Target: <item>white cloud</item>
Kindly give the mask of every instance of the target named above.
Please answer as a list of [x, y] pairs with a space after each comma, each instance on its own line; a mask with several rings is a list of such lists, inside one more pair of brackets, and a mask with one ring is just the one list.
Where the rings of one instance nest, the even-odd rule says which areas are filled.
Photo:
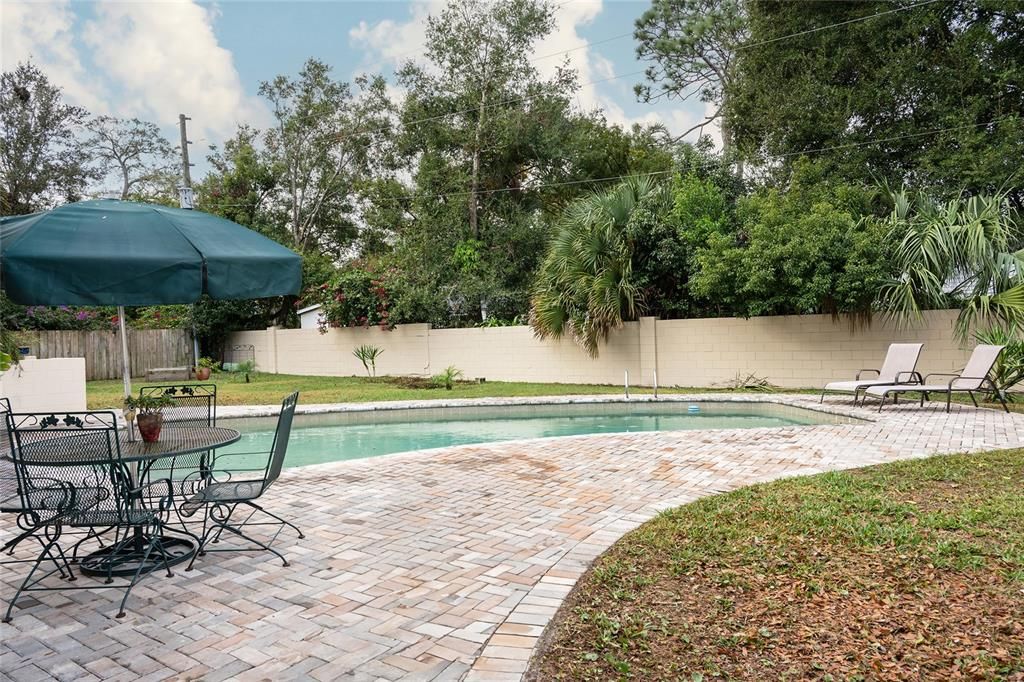
[[447, 3], [445, 0], [428, 0], [424, 2], [410, 2], [410, 20], [403, 22], [397, 22], [389, 19], [373, 23], [362, 21], [348, 31], [351, 42], [368, 48], [359, 70], [378, 71], [385, 67], [398, 67], [408, 60], [423, 56], [426, 39], [426, 25], [428, 17], [441, 11]]
[[178, 0], [173, 2], [149, 2], [101, 3], [95, 5], [97, 17], [87, 22], [82, 33], [84, 42], [91, 48], [93, 59], [124, 92], [123, 105], [129, 113], [165, 125], [174, 122], [179, 113], [187, 113], [193, 120], [191, 126], [196, 133], [221, 138], [231, 135], [238, 123], [267, 124], [268, 113], [264, 105], [255, 97], [245, 93], [231, 53], [219, 45], [213, 29], [214, 12], [188, 0]]
[[[0, 7], [3, 68], [12, 68], [17, 61], [33, 60], [57, 86], [63, 87], [67, 101], [87, 108], [91, 113], [143, 118], [168, 129], [176, 124], [179, 112], [191, 116], [191, 138], [221, 139], [232, 134], [238, 122], [266, 125], [270, 115], [260, 100], [244, 90], [231, 53], [219, 45], [213, 27], [215, 12], [189, 0], [161, 2], [104, 2], [75, 6], [68, 0], [45, 2], [1, 2]], [[87, 6], [96, 15], [86, 20], [75, 10]]]
[[[672, 134], [679, 134], [701, 121], [702, 115], [696, 109], [695, 104], [675, 101], [652, 107], [641, 115], [629, 115], [622, 102], [632, 101], [631, 83], [617, 77], [616, 65], [597, 51], [578, 31], [592, 22], [603, 11], [603, 0], [564, 3], [556, 8], [556, 22], [553, 31], [536, 45], [530, 58], [542, 77], [553, 77], [557, 68], [566, 62], [577, 71], [580, 88], [576, 95], [577, 106], [584, 111], [601, 110], [609, 122], [629, 128], [634, 124], [664, 124]], [[444, 8], [445, 0], [431, 0], [423, 3], [412, 3], [409, 20], [405, 22], [386, 20], [375, 23], [361, 22], [348, 32], [352, 42], [367, 50], [360, 69], [374, 71], [389, 66], [393, 67], [422, 55], [425, 38], [426, 17]], [[704, 129], [720, 145], [720, 132], [716, 123]], [[686, 139], [696, 141], [698, 133], [693, 132]], [[633, 27], [627, 26], [620, 31], [624, 34]], [[629, 71], [640, 70], [630, 65]]]
[[0, 61], [4, 70], [11, 70], [20, 62], [31, 61], [46, 73], [52, 82], [63, 87], [67, 100], [94, 113], [109, 113], [109, 98], [103, 85], [97, 77], [88, 73], [82, 64], [74, 43], [73, 25], [76, 19], [69, 0], [45, 3], [0, 2]]

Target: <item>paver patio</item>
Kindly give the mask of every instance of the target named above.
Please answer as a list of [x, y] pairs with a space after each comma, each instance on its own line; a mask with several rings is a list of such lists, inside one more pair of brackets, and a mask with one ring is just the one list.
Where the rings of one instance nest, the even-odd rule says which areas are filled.
[[[281, 547], [293, 564], [286, 569], [268, 553], [208, 554], [190, 574], [178, 568], [170, 580], [155, 575], [134, 589], [127, 619], [112, 619], [120, 593], [112, 590], [47, 593], [15, 612], [13, 623], [2, 626], [0, 672], [8, 679], [127, 679], [517, 680], [521, 677], [539, 635], [586, 566], [621, 535], [665, 508], [756, 482], [933, 454], [1011, 447], [1024, 444], [1024, 416], [957, 406], [949, 416], [939, 409], [902, 405], [877, 413], [834, 398], [829, 402], [838, 412], [877, 420], [865, 423], [761, 429], [620, 434], [468, 446], [320, 465], [286, 472], [265, 499], [266, 506], [300, 524], [308, 538], [281, 535]], [[811, 396], [673, 396], [672, 400], [769, 400], [797, 406], [818, 406]], [[21, 571], [3, 570], [4, 597], [9, 598]], [[9, 534], [14, 519], [3, 517], [0, 527]]]

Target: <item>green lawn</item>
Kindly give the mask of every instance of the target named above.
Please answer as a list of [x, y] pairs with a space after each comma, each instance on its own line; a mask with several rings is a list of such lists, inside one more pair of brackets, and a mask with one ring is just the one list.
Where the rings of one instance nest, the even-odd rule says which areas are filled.
[[1024, 678], [1024, 449], [971, 455], [947, 456], [779, 481], [708, 498], [666, 512], [624, 537], [593, 565], [555, 617], [529, 680], [913, 680], [936, 679], [1015, 680]]
[[[301, 391], [300, 404], [495, 397], [536, 396], [550, 396], [580, 394], [622, 394], [623, 386], [508, 382], [458, 382], [451, 391], [427, 386], [427, 381], [393, 377], [324, 377], [258, 373], [251, 376], [251, 383], [245, 383], [243, 376], [231, 373], [214, 374], [211, 380], [218, 385], [218, 405], [264, 405], [279, 404], [284, 396], [295, 390]], [[93, 409], [120, 407], [124, 387], [120, 380], [89, 381], [87, 386], [88, 408]], [[676, 387], [663, 392], [706, 392], [710, 389], [680, 388]], [[650, 394], [650, 389], [631, 389], [632, 395]], [[136, 388], [144, 384], [144, 379], [135, 379], [132, 384]]]

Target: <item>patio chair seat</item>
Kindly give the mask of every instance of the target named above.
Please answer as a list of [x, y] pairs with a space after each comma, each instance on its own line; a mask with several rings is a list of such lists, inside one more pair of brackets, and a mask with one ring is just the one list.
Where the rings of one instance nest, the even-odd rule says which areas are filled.
[[[67, 509], [69, 504], [68, 495], [65, 490], [55, 489], [34, 489], [27, 493], [29, 507], [34, 510], [59, 511]], [[111, 493], [106, 489], [95, 487], [75, 487], [75, 507], [79, 509], [85, 509], [96, 506], [100, 502], [107, 499]], [[21, 495], [17, 495], [12, 498], [7, 498], [1, 504], [6, 508], [9, 502], [24, 507], [24, 501]]]
[[190, 516], [207, 504], [239, 502], [256, 499], [261, 496], [266, 484], [265, 480], [250, 480], [245, 481], [214, 482], [205, 486], [181, 505], [181, 512], [183, 516]]
[[87, 511], [74, 515], [68, 525], [75, 526], [100, 527], [105, 526], [128, 525], [132, 526], [153, 523], [158, 520], [157, 514], [151, 510], [141, 509], [124, 510], [103, 510]]
[[883, 379], [882, 381], [868, 379], [864, 380], [846, 380], [830, 382], [823, 389], [829, 391], [851, 393], [874, 385], [891, 383], [891, 379]]

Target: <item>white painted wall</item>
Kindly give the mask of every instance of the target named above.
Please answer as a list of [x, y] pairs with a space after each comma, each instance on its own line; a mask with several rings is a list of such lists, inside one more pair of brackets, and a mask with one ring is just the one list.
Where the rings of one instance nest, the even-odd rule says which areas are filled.
[[453, 364], [469, 378], [486, 378], [490, 380], [621, 385], [627, 370], [632, 385], [653, 385], [656, 371], [660, 386], [712, 387], [751, 373], [784, 387], [817, 387], [836, 379], [852, 378], [860, 368], [878, 368], [890, 342], [921, 342], [925, 344], [918, 367], [922, 372], [951, 372], [962, 368], [971, 349], [956, 342], [954, 328], [958, 310], [925, 311], [922, 324], [912, 328], [897, 328], [880, 315], [869, 327], [851, 327], [849, 322], [823, 315], [675, 320], [640, 319], [613, 331], [597, 359], [590, 357], [569, 338], [539, 340], [528, 326], [432, 330], [428, 324], [401, 325], [391, 331], [363, 327], [330, 329], [324, 335], [313, 329], [275, 329], [234, 333], [230, 343], [253, 344], [258, 368], [269, 373], [347, 376], [365, 374], [352, 352], [358, 345], [371, 344], [384, 350], [376, 365], [379, 375], [432, 375]]
[[12, 367], [0, 375], [0, 395], [10, 399], [14, 412], [73, 411], [86, 411], [86, 371], [84, 358], [67, 358], [39, 359], [28, 357], [21, 360], [19, 366]]

